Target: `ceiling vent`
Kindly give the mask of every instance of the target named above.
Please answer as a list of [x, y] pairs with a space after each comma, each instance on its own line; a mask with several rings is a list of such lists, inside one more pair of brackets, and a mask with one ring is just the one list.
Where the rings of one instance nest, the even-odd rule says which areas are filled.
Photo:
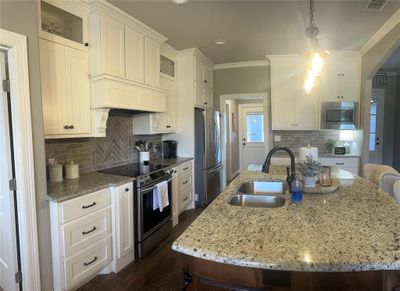
[[365, 6], [364, 10], [367, 11], [377, 12], [381, 12], [386, 5], [389, 1], [390, 0], [370, 0], [366, 6]]

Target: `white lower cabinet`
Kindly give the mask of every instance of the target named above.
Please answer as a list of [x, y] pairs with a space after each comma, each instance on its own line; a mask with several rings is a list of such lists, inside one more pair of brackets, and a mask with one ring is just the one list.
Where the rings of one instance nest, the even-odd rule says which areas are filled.
[[133, 183], [128, 183], [113, 189], [113, 197], [112, 201], [113, 207], [113, 249], [114, 259], [112, 268], [114, 272], [118, 272], [134, 260], [134, 255], [135, 251], [134, 244], [134, 216]]
[[101, 273], [117, 272], [134, 260], [134, 224], [133, 183], [131, 182], [120, 186], [102, 190], [60, 203], [50, 201], [51, 232], [54, 287], [55, 291], [75, 289]]
[[355, 175], [360, 175], [360, 158], [358, 157], [322, 157], [321, 156], [320, 161], [323, 166], [334, 166], [338, 168], [349, 172]]

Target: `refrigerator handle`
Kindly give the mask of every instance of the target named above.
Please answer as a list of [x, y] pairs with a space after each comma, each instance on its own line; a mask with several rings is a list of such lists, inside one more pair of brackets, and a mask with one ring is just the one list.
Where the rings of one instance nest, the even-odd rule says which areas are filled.
[[206, 149], [207, 143], [207, 139], [205, 138], [207, 135], [206, 119], [207, 115], [206, 117], [206, 112], [203, 108], [202, 110], [203, 122], [204, 136], [203, 134], [204, 139], [203, 150], [203, 159], [205, 159]]

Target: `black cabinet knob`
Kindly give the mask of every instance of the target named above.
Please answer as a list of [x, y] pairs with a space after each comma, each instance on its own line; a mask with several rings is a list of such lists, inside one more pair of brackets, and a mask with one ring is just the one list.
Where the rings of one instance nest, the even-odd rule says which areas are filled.
[[90, 45], [88, 43], [84, 43], [84, 46], [87, 47]]
[[75, 126], [71, 125], [70, 124], [69, 129], [74, 129], [74, 127]]
[[69, 127], [70, 126], [66, 125], [65, 124], [64, 129], [69, 129]]
[[129, 192], [129, 188], [125, 188], [125, 192]]

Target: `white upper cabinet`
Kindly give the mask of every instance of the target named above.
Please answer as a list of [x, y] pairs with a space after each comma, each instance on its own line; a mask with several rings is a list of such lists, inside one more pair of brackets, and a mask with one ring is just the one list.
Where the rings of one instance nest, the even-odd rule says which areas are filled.
[[135, 81], [144, 82], [144, 70], [145, 72], [144, 63], [144, 53], [145, 39], [144, 35], [126, 26], [125, 31], [125, 35], [126, 67], [126, 78]]
[[42, 98], [44, 122], [44, 130], [46, 138], [74, 137], [79, 136], [88, 136], [91, 132], [91, 115], [88, 62], [88, 54], [82, 51], [44, 40], [40, 40], [40, 57], [42, 92]]
[[145, 82], [150, 85], [159, 86], [160, 84], [160, 43], [155, 41], [149, 37], [145, 37]]
[[195, 81], [201, 83], [210, 88], [213, 88], [213, 65], [208, 61], [200, 55], [196, 55], [195, 58]]
[[124, 25], [113, 19], [109, 17], [102, 15], [101, 20], [101, 32], [100, 36], [101, 42], [101, 47], [100, 51], [101, 55], [102, 72], [108, 74], [120, 77], [125, 77], [125, 48]]
[[360, 98], [361, 74], [361, 59], [359, 53], [345, 52], [334, 52], [328, 56], [321, 80], [319, 87], [319, 99], [322, 101], [334, 102], [341, 101], [348, 101], [359, 102]]
[[317, 106], [316, 98], [314, 90], [308, 94], [304, 91], [304, 71], [305, 65], [304, 58], [300, 56], [276, 56], [270, 57], [271, 71], [271, 95], [272, 117], [272, 130], [312, 130], [317, 128], [316, 118]]
[[38, 15], [39, 33], [40, 38], [81, 50], [88, 51], [88, 25], [87, 18], [89, 9], [86, 2], [77, 0], [66, 1], [46, 0], [38, 0], [39, 11]]

